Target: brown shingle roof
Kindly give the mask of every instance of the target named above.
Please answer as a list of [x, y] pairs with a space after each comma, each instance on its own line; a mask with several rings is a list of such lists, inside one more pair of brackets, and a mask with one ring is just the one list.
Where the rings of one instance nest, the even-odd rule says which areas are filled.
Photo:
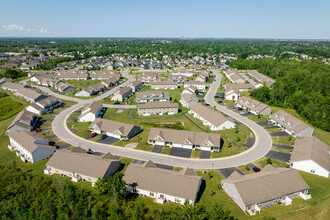
[[112, 163], [119, 160], [113, 159], [107, 159], [100, 156], [92, 155], [85, 153], [77, 153], [65, 150], [61, 150], [56, 152], [45, 165], [49, 166], [66, 171], [73, 172], [92, 177], [96, 178], [100, 177], [104, 177], [108, 169]]
[[274, 168], [268, 169], [268, 167], [272, 165], [267, 165], [261, 172], [252, 174], [244, 175], [238, 175], [234, 173], [225, 180], [221, 181], [234, 184], [243, 201], [245, 205], [249, 205], [263, 202], [278, 198], [285, 195], [304, 190], [310, 188], [307, 184], [297, 171], [292, 169], [286, 168]]
[[132, 185], [136, 185], [137, 188], [147, 190], [153, 192], [157, 192], [181, 198], [189, 199], [190, 200], [195, 201], [197, 195], [201, 177], [197, 176], [189, 175], [185, 175], [181, 172], [171, 171], [154, 167], [145, 167], [144, 165], [134, 164], [130, 164], [125, 171], [125, 175], [123, 179], [127, 184]]
[[134, 127], [134, 125], [132, 125], [120, 122], [109, 120], [98, 118], [96, 118], [93, 123], [89, 126], [91, 128], [95, 126], [93, 125], [97, 125], [102, 131], [113, 132], [117, 130], [119, 130], [123, 136], [127, 136]]
[[148, 102], [144, 104], [139, 104], [138, 107], [140, 109], [144, 109], [161, 108], [178, 108], [178, 104], [177, 103], [165, 102]]
[[[54, 149], [54, 148], [48, 145], [48, 140], [40, 133], [25, 131], [13, 131], [15, 132], [11, 132], [9, 136], [31, 153], [37, 149], [37, 148], [41, 147]], [[46, 144], [41, 144], [41, 143], [45, 143]]]
[[304, 138], [300, 138], [296, 139], [293, 151], [292, 150], [290, 161], [295, 162], [295, 161], [312, 160], [330, 172], [330, 170], [329, 146], [315, 137], [306, 137]]

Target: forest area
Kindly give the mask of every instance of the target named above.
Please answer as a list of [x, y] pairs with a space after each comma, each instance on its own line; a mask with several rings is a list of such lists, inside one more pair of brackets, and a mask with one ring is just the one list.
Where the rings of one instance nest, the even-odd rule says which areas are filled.
[[271, 89], [264, 87], [251, 91], [251, 96], [262, 102], [279, 107], [290, 108], [296, 110], [300, 116], [308, 121], [313, 125], [326, 131], [330, 131], [330, 66], [318, 60], [305, 60], [299, 61], [285, 57], [287, 58], [271, 59], [263, 59], [255, 60], [239, 59], [229, 63], [230, 66], [241, 70], [255, 69], [264, 74], [276, 80]]

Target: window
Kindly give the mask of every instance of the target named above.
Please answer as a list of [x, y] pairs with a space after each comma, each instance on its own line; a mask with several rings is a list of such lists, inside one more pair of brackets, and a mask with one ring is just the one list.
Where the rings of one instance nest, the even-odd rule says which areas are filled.
[[313, 169], [311, 169], [311, 173], [315, 173], [315, 170]]
[[175, 202], [179, 202], [180, 204], [181, 200], [179, 198], [175, 198]]
[[150, 196], [154, 196], [154, 193], [150, 192]]
[[88, 178], [89, 181], [91, 181], [91, 178]]

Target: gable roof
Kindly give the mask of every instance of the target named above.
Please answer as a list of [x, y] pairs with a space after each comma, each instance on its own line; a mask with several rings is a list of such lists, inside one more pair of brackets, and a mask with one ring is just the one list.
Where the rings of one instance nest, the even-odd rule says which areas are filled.
[[230, 117], [225, 117], [219, 113], [214, 110], [213, 108], [199, 104], [198, 104], [191, 108], [191, 110], [212, 124], [217, 127], [227, 121], [234, 123], [234, 120]]
[[263, 202], [278, 198], [282, 196], [304, 190], [309, 189], [309, 187], [302, 177], [299, 174], [296, 170], [287, 168], [275, 168], [268, 164], [263, 170], [257, 173], [245, 175], [237, 175], [235, 172], [226, 179], [221, 182], [226, 183], [230, 183], [234, 184], [237, 190], [245, 205], [249, 205]]
[[48, 143], [50, 142], [40, 133], [33, 132], [27, 131], [19, 131], [17, 130], [12, 132], [8, 135], [12, 138], [29, 152], [31, 153], [35, 151], [38, 147], [49, 148], [54, 149], [54, 147], [51, 147]]
[[177, 103], [167, 102], [149, 102], [142, 104], [138, 104], [138, 109], [145, 109], [162, 108], [178, 108], [178, 104]]
[[296, 139], [293, 151], [292, 150], [290, 161], [294, 162], [297, 161], [308, 160], [312, 160], [330, 172], [330, 170], [329, 146], [315, 137], [306, 137], [304, 138], [300, 138]]
[[108, 169], [112, 164], [113, 162], [117, 162], [120, 160], [112, 159], [107, 159], [100, 156], [93, 155], [85, 153], [79, 153], [73, 152], [66, 150], [62, 150], [56, 152], [45, 165], [49, 166], [66, 171], [73, 172], [92, 177], [96, 178], [100, 177], [104, 177]]
[[95, 126], [95, 125], [103, 131], [109, 132], [113, 132], [117, 130], [124, 136], [127, 136], [134, 127], [138, 127], [137, 126], [124, 123], [110, 120], [100, 118], [96, 118], [93, 123], [89, 126], [91, 128]]
[[125, 175], [123, 179], [127, 184], [138, 187], [136, 188], [147, 190], [153, 192], [157, 192], [166, 194], [181, 198], [189, 199], [190, 200], [195, 201], [198, 191], [201, 177], [192, 175], [191, 176], [189, 171], [187, 176], [182, 172], [171, 171], [152, 166], [148, 166], [137, 164], [130, 164], [125, 171]]

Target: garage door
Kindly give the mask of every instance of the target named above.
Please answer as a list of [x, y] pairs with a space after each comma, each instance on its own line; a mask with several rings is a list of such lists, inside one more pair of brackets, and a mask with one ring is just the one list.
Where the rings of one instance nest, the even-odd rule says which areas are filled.
[[120, 139], [122, 137], [118, 134], [110, 133], [107, 133], [107, 137], [108, 136]]
[[188, 144], [190, 145], [183, 145], [183, 148], [186, 149], [192, 149], [192, 145]]
[[211, 151], [211, 147], [207, 146], [201, 146], [201, 150], [207, 151]]
[[161, 146], [165, 145], [165, 142], [161, 141], [155, 141], [156, 146], [157, 145], [161, 145]]
[[182, 144], [175, 143], [174, 142], [172, 146], [178, 148], [182, 148]]

